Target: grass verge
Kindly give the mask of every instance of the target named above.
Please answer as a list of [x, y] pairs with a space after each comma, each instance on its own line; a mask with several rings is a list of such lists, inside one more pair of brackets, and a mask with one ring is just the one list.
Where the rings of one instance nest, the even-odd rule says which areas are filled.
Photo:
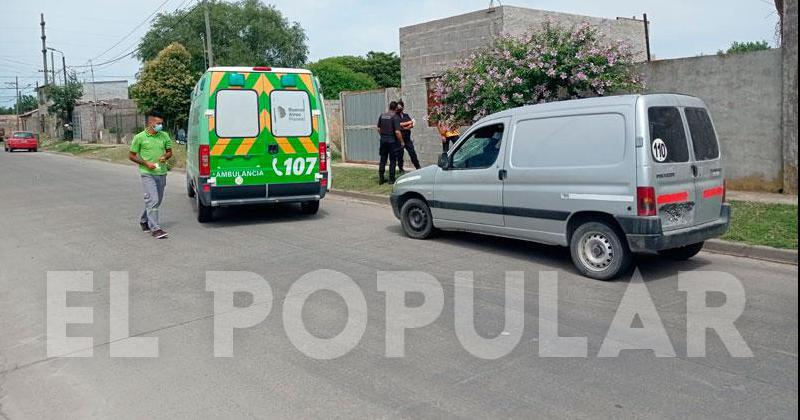
[[798, 206], [782, 204], [772, 204], [738, 201], [731, 202], [732, 210], [732, 219], [731, 228], [722, 239], [730, 241], [741, 242], [753, 245], [760, 245], [786, 249], [798, 249]]
[[[77, 156], [105, 160], [118, 163], [129, 163], [133, 165], [128, 159], [129, 145], [115, 145], [93, 144], [80, 143], [68, 141], [57, 141], [42, 144], [41, 149], [61, 153], [68, 153]], [[186, 154], [186, 146], [173, 143], [173, 156], [168, 163], [170, 169], [177, 168], [185, 168]]]
[[377, 169], [354, 167], [347, 167], [334, 165], [333, 170], [333, 183], [332, 185], [334, 189], [365, 193], [385, 195], [391, 194], [392, 186], [388, 184], [378, 185], [379, 177], [378, 179]]

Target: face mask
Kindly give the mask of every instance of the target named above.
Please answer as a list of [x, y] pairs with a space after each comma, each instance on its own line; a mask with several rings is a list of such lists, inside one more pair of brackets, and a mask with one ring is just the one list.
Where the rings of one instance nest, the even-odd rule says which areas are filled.
[[156, 132], [159, 132], [163, 130], [163, 125], [161, 124], [155, 124], [157, 125], [153, 126], [153, 130]]

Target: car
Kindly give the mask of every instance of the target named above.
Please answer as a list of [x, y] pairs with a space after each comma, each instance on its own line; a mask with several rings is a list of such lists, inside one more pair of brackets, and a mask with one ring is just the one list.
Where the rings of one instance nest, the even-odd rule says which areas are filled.
[[5, 128], [1, 127], [0, 128], [0, 142], [4, 142], [6, 133], [5, 132]]
[[700, 98], [675, 94], [649, 94], [589, 98], [520, 107], [483, 117], [462, 136], [449, 153], [441, 155], [437, 164], [398, 178], [389, 201], [407, 236], [423, 240], [439, 229], [475, 232], [568, 247], [575, 267], [583, 276], [608, 281], [627, 272], [638, 253], [658, 254], [667, 259], [686, 260], [700, 252], [706, 240], [724, 235], [730, 224], [730, 208], [725, 202], [724, 170], [717, 136], [706, 106]]
[[9, 152], [20, 149], [34, 152], [38, 151], [38, 138], [34, 133], [25, 131], [15, 131], [6, 140], [4, 144], [4, 151]]
[[212, 221], [214, 208], [265, 203], [299, 203], [302, 212], [310, 215], [318, 212], [320, 204], [330, 187], [330, 174], [327, 124], [323, 98], [318, 81], [309, 70], [265, 67], [212, 67], [205, 72], [193, 89], [187, 137], [187, 194], [197, 202], [197, 220], [201, 223]]

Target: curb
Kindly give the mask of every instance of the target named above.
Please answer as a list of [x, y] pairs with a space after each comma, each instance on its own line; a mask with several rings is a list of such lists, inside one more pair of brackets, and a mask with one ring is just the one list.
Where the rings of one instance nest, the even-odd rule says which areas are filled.
[[389, 206], [389, 200], [388, 196], [381, 195], [349, 191], [345, 190], [333, 189], [328, 192], [332, 194], [344, 197], [367, 201], [374, 203]]
[[794, 265], [798, 265], [798, 250], [793, 250], [781, 249], [764, 246], [751, 245], [714, 239], [706, 241], [703, 250], [709, 252], [775, 262]]

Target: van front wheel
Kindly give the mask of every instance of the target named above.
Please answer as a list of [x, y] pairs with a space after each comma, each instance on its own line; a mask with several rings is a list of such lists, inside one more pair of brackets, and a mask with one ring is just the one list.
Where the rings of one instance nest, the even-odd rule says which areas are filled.
[[614, 227], [604, 222], [588, 222], [579, 227], [572, 236], [570, 247], [571, 255], [574, 265], [584, 276], [599, 280], [611, 280], [626, 272], [630, 267], [633, 261], [633, 256], [626, 242], [622, 240]]
[[401, 223], [405, 234], [409, 237], [415, 239], [427, 239], [434, 231], [432, 215], [430, 208], [426, 202], [417, 198], [411, 198], [404, 203], [401, 209], [400, 214]]

